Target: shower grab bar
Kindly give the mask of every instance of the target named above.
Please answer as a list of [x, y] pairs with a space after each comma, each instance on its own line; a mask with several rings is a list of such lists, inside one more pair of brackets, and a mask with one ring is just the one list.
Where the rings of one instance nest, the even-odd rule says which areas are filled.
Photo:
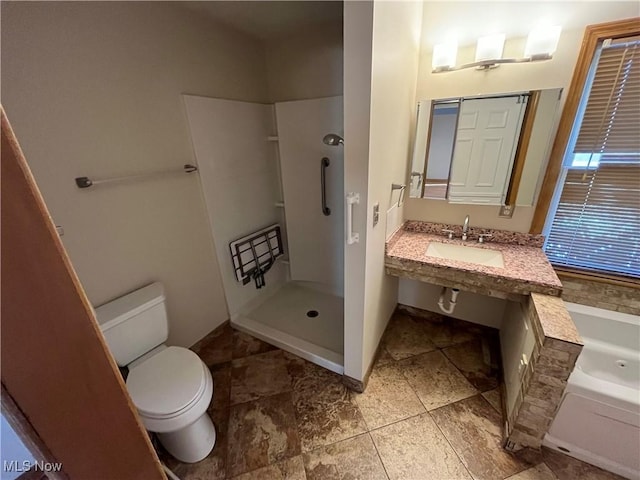
[[359, 234], [353, 231], [353, 204], [359, 204], [360, 198], [358, 193], [351, 192], [346, 195], [347, 209], [347, 244], [351, 245], [359, 242]]
[[331, 209], [327, 206], [326, 199], [326, 168], [330, 166], [330, 159], [324, 156], [321, 161], [321, 197], [322, 206], [321, 204], [322, 212], [325, 216], [329, 216], [331, 213]]
[[150, 177], [167, 175], [179, 173], [192, 173], [198, 171], [198, 167], [190, 164], [184, 164], [182, 167], [166, 170], [134, 175], [119, 177], [115, 177], [103, 179], [93, 180], [86, 176], [80, 177], [76, 177], [75, 180], [77, 187], [82, 189], [101, 184], [116, 182], [127, 180], [138, 179]]

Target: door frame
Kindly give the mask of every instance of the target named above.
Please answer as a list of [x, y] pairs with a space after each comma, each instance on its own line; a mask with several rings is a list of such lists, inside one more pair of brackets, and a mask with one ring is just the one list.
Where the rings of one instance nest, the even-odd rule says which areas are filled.
[[15, 403], [13, 419], [18, 425], [18, 435], [45, 460], [61, 462], [64, 473], [68, 478], [121, 478], [147, 480], [165, 479], [162, 467], [128, 394], [123, 380], [100, 332], [93, 310], [73, 268], [4, 111], [1, 106], [1, 266], [2, 283], [0, 312], [2, 316], [1, 359], [2, 400], [10, 410]]

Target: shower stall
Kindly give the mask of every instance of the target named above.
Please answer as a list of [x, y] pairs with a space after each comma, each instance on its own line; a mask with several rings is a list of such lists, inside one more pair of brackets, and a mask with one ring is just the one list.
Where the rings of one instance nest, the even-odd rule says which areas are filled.
[[275, 103], [270, 105], [185, 95], [184, 102], [219, 266], [232, 326], [338, 373], [343, 373], [344, 335], [344, 215], [343, 110], [342, 96]]

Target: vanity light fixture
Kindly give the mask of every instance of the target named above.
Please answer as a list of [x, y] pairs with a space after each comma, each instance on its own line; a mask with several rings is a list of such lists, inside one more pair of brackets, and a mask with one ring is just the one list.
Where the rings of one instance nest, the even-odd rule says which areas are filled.
[[[496, 34], [482, 37], [477, 40], [475, 62], [482, 62], [491, 61], [494, 59], [502, 59], [505, 39], [505, 34]], [[496, 64], [487, 68], [497, 67], [499, 65]]]
[[502, 58], [505, 39], [505, 34], [496, 34], [482, 37], [477, 40], [475, 61], [458, 67], [455, 66], [457, 51], [457, 43], [451, 41], [435, 45], [433, 52], [432, 65], [432, 73], [438, 73], [469, 68], [475, 68], [479, 70], [486, 70], [498, 67], [500, 64], [511, 63], [526, 63], [551, 59], [556, 50], [561, 31], [561, 26], [535, 28], [531, 31], [527, 39], [523, 58]]
[[432, 62], [432, 66], [435, 72], [438, 71], [445, 71], [454, 69], [457, 55], [457, 42], [453, 41], [450, 41], [445, 43], [441, 43], [434, 46]]

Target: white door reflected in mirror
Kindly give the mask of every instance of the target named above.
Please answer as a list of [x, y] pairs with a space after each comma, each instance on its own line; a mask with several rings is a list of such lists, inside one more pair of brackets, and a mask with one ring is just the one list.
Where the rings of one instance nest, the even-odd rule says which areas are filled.
[[[562, 88], [544, 90], [422, 101], [418, 102], [418, 118], [410, 181], [410, 198], [438, 199], [464, 204], [505, 205], [508, 193], [509, 203], [525, 206], [533, 204], [550, 148]], [[518, 152], [519, 147], [528, 143], [526, 151]], [[518, 188], [515, 176], [520, 175]]]
[[476, 203], [492, 205], [500, 205], [504, 204], [523, 119], [528, 96], [527, 95], [463, 100], [460, 107], [449, 185], [448, 197], [450, 203]]

